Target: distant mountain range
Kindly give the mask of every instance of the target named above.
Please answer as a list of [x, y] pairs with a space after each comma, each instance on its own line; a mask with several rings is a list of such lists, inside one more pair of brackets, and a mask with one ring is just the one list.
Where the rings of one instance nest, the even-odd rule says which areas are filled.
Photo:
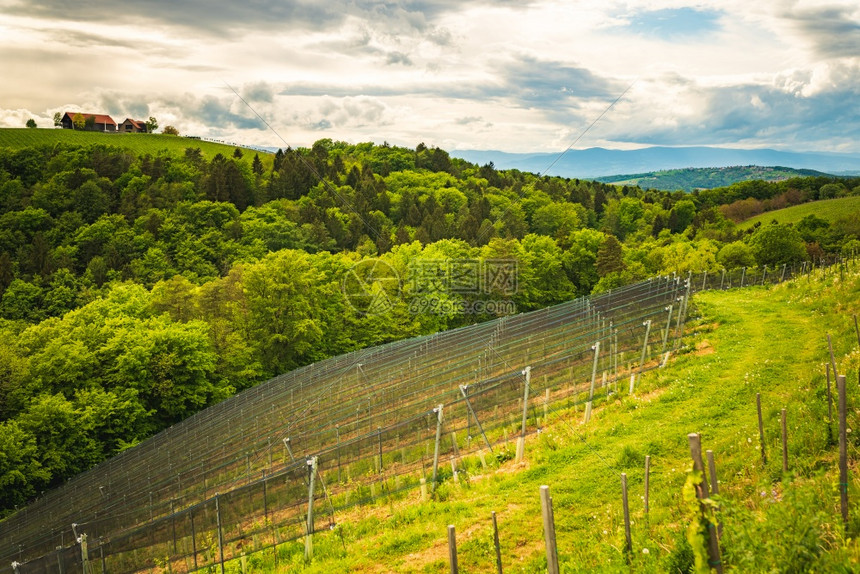
[[685, 168], [714, 168], [734, 166], [777, 166], [818, 171], [838, 175], [860, 175], [860, 154], [850, 154], [823, 152], [790, 152], [767, 149], [740, 149], [705, 147], [649, 147], [633, 150], [615, 150], [600, 148], [567, 151], [559, 160], [559, 153], [509, 153], [497, 151], [467, 150], [453, 150], [450, 155], [481, 165], [491, 162], [499, 169], [517, 169], [523, 171], [583, 179], [592, 179], [620, 174], [636, 174]]

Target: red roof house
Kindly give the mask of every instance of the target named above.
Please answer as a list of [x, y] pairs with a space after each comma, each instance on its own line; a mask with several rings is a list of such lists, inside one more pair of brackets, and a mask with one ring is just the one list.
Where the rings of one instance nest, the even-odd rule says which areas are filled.
[[98, 131], [113, 132], [117, 131], [117, 124], [109, 115], [101, 114], [96, 114], [73, 112], [66, 112], [62, 119], [62, 124], [64, 129], [81, 129], [74, 125], [74, 118], [79, 115], [83, 117], [84, 121], [84, 126], [82, 129], [89, 131]]

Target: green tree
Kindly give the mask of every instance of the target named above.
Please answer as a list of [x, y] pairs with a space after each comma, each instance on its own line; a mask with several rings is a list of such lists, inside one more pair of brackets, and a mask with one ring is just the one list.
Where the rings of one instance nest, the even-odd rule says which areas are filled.
[[50, 480], [51, 473], [42, 466], [39, 455], [39, 448], [34, 435], [21, 428], [20, 424], [14, 420], [0, 422], [0, 516], [4, 515], [16, 506], [23, 506], [38, 494]]
[[178, 136], [180, 135], [178, 129], [173, 126], [169, 125], [163, 129], [162, 133], [166, 135], [171, 135]]
[[610, 273], [623, 271], [626, 267], [624, 263], [622, 246], [618, 239], [612, 235], [606, 235], [604, 240], [597, 253], [596, 264], [597, 273], [601, 278], [610, 274]]
[[53, 115], [53, 126], [58, 127], [62, 125], [62, 118], [61, 113], [57, 112]]
[[151, 116], [145, 123], [147, 133], [153, 133], [157, 130], [159, 125], [155, 117]]
[[75, 129], [81, 130], [86, 127], [86, 118], [80, 113], [75, 113], [72, 118], [72, 122]]
[[778, 224], [761, 226], [749, 240], [749, 244], [758, 263], [764, 265], [775, 265], [790, 264], [802, 261], [806, 258], [805, 242], [799, 233], [793, 226]]
[[34, 119], [31, 118], [27, 120], [26, 125], [27, 128], [36, 128], [38, 127], [37, 124]]
[[282, 373], [305, 362], [323, 338], [323, 325], [322, 302], [326, 299], [324, 294], [332, 290], [335, 286], [323, 284], [323, 275], [316, 269], [309, 255], [299, 251], [285, 250], [270, 254], [258, 263], [247, 268], [243, 278], [243, 287], [248, 313], [246, 327], [247, 337], [258, 350], [265, 368], [271, 374]]
[[756, 264], [755, 257], [752, 250], [749, 245], [741, 241], [737, 241], [727, 244], [722, 247], [717, 254], [717, 260], [720, 265], [727, 269], [731, 269], [747, 267], [754, 267]]

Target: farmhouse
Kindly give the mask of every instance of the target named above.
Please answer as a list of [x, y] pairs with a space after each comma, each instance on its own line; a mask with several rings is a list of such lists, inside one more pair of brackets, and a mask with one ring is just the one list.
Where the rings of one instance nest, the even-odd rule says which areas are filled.
[[74, 123], [74, 118], [79, 115], [83, 117], [84, 121], [84, 125], [83, 130], [92, 131], [117, 132], [117, 124], [109, 115], [72, 112], [66, 112], [62, 118], [61, 122], [64, 129], [77, 129]]
[[126, 118], [119, 126], [119, 131], [127, 133], [147, 133], [147, 126], [145, 121], [141, 120], [135, 120], [130, 118]]

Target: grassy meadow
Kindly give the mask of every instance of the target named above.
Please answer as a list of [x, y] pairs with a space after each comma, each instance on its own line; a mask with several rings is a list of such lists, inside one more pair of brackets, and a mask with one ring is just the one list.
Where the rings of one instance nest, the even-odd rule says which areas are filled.
[[[458, 485], [447, 475], [433, 500], [421, 501], [418, 490], [340, 515], [331, 531], [314, 536], [314, 561], [304, 563], [302, 541], [280, 545], [277, 560], [270, 549], [227, 564], [231, 572], [448, 572], [446, 525], [456, 526], [460, 573], [495, 572], [491, 511], [497, 512], [504, 572], [546, 572], [539, 494], [540, 485], [549, 485], [553, 498], [561, 572], [690, 572], [695, 556], [685, 532], [694, 514], [682, 494], [690, 465], [687, 433], [701, 432], [702, 448], [714, 450], [720, 489], [720, 515], [724, 523], [721, 544], [727, 572], [850, 572], [860, 560], [860, 504], [860, 482], [857, 477], [858, 433], [849, 434], [848, 461], [854, 470], [848, 484], [851, 519], [843, 530], [839, 509], [836, 422], [828, 430], [825, 372], [828, 333], [832, 334], [838, 372], [848, 374], [849, 428], [856, 429], [860, 419], [857, 381], [860, 353], [852, 315], [860, 312], [860, 274], [854, 269], [841, 278], [837, 272], [776, 286], [696, 294], [685, 346], [663, 369], [644, 374], [634, 397], [623, 391], [595, 412], [588, 426], [581, 425], [582, 411], [551, 411], [547, 428], [527, 442], [525, 462], [509, 461], [514, 445], [485, 470], [476, 458], [466, 459]], [[620, 476], [623, 471], [629, 476], [633, 553], [625, 556]], [[789, 472], [781, 472], [780, 409], [787, 408]], [[761, 462], [755, 395], [761, 392], [766, 434], [767, 465]], [[650, 513], [646, 515], [643, 506], [644, 455], [651, 455]]]
[[[237, 146], [228, 145], [180, 136], [157, 134], [109, 133], [56, 129], [0, 128], [0, 147], [17, 148], [50, 145], [61, 143], [84, 146], [93, 144], [108, 145], [129, 149], [137, 155], [147, 154], [154, 155], [165, 152], [171, 155], [182, 155], [186, 148], [200, 148], [204, 157], [209, 161], [218, 153], [231, 158]], [[243, 147], [243, 160], [250, 165], [255, 153], [259, 154], [265, 168], [270, 170], [273, 155]]]
[[745, 231], [757, 223], [767, 224], [774, 220], [781, 224], [795, 224], [808, 215], [814, 215], [832, 222], [853, 212], [860, 211], [860, 195], [847, 197], [816, 201], [789, 207], [778, 210], [763, 213], [739, 223], [738, 228]]

